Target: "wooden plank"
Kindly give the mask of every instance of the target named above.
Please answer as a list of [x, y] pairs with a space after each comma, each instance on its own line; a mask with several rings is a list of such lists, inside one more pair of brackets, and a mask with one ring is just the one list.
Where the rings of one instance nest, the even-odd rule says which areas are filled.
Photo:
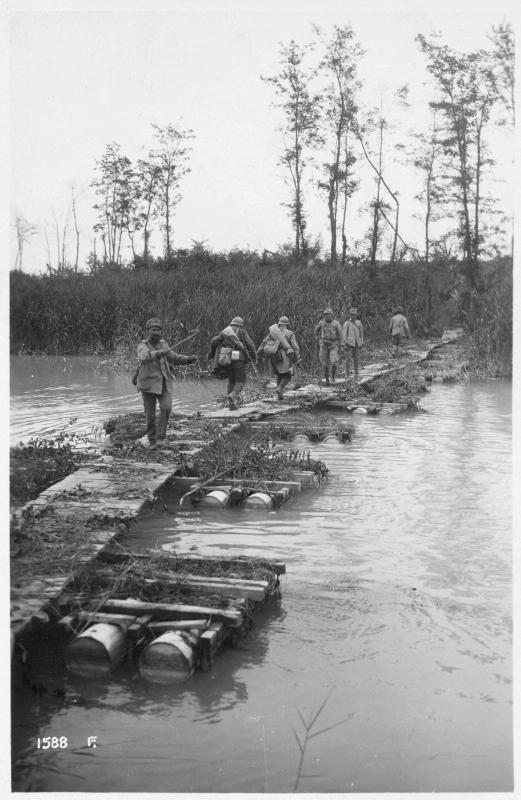
[[[270, 566], [272, 572], [278, 575], [286, 573], [285, 564], [277, 560], [249, 558], [247, 557], [229, 557], [189, 555], [179, 554], [176, 556], [167, 557], [172, 564], [172, 569], [175, 570], [178, 566], [182, 567], [191, 565], [210, 564], [223, 565], [240, 570], [251, 566], [255, 566], [258, 561], [266, 561]], [[109, 563], [125, 563], [131, 560], [150, 560], [152, 555], [145, 553], [119, 552], [104, 551], [98, 556], [99, 560]], [[161, 555], [166, 556], [163, 552]]]
[[217, 565], [224, 564], [229, 567], [237, 569], [245, 568], [249, 566], [256, 566], [256, 561], [265, 561], [270, 565], [265, 568], [278, 575], [285, 574], [286, 570], [285, 564], [279, 561], [267, 559], [250, 559], [246, 557], [237, 557], [202, 556], [192, 555], [188, 556], [180, 555], [175, 560], [178, 565], [185, 566], [209, 563], [214, 563]]
[[244, 597], [258, 602], [264, 600], [269, 585], [267, 581], [249, 581], [241, 579], [232, 579], [210, 576], [200, 576], [183, 573], [163, 573], [159, 572], [153, 579], [149, 579], [148, 583], [154, 583], [157, 579], [164, 583], [170, 584], [174, 586], [181, 584], [186, 584], [193, 587], [198, 590], [203, 590], [225, 596], [236, 597]]
[[197, 576], [193, 576], [187, 577], [183, 576], [182, 580], [196, 588], [206, 590], [211, 593], [215, 593], [220, 595], [234, 597], [242, 597], [247, 598], [256, 602], [260, 602], [265, 599], [268, 583], [264, 582], [266, 586], [259, 586], [238, 582], [233, 584], [231, 580], [216, 578], [204, 578]]
[[223, 623], [212, 623], [207, 630], [202, 633], [198, 644], [200, 652], [202, 669], [209, 668], [209, 667], [217, 651], [228, 635], [228, 631]]
[[238, 627], [242, 624], [243, 618], [242, 610], [236, 609], [224, 609], [209, 607], [191, 606], [183, 604], [153, 603], [130, 599], [107, 599], [102, 606], [102, 610], [118, 613], [134, 612], [138, 614], [151, 614], [155, 621], [167, 619], [192, 619], [196, 617], [210, 617], [215, 620], [222, 622], [232, 627]]
[[76, 620], [80, 621], [96, 623], [100, 623], [117, 624], [125, 628], [126, 628], [137, 620], [135, 615], [111, 613], [80, 611], [74, 615]]
[[[207, 619], [195, 619], [191, 620], [169, 620], [150, 622], [147, 627], [155, 633], [162, 633], [171, 630], [197, 630], [204, 631], [208, 628], [210, 623]], [[217, 623], [222, 626], [224, 627], [223, 623]]]
[[209, 582], [221, 583], [224, 585], [231, 585], [255, 589], [267, 590], [269, 586], [269, 582], [266, 580], [262, 580], [243, 578], [238, 578], [211, 576], [203, 576], [192, 574], [181, 573], [179, 577], [184, 580], [201, 583]]
[[302, 487], [312, 485], [317, 482], [317, 478], [316, 474], [312, 471], [299, 471], [294, 473], [294, 477], [298, 479]]

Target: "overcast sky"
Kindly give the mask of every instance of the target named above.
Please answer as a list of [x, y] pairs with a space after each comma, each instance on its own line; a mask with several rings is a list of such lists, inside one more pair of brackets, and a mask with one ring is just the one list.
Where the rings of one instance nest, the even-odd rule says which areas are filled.
[[[366, 53], [360, 67], [366, 106], [382, 101], [391, 118], [395, 114], [400, 127], [417, 127], [424, 123], [428, 93], [422, 84], [427, 78], [424, 59], [414, 41], [416, 34], [440, 30], [448, 44], [463, 51], [487, 46], [491, 26], [513, 20], [514, 1], [378, 0], [257, 0], [170, 0], [166, 2], [85, 2], [52, 3], [19, 1], [10, 5], [8, 38], [10, 46], [10, 204], [11, 224], [17, 211], [40, 229], [24, 253], [24, 270], [38, 272], [45, 268], [46, 248], [42, 233], [47, 223], [52, 247], [53, 211], [63, 226], [73, 184], [81, 195], [78, 206], [83, 261], [92, 246], [93, 194], [89, 186], [94, 174], [94, 166], [108, 143], [115, 140], [132, 160], [151, 144], [151, 123], [168, 124], [194, 131], [191, 171], [182, 184], [183, 197], [174, 220], [174, 247], [190, 246], [193, 240], [204, 240], [216, 251], [236, 246], [273, 249], [291, 238], [291, 223], [282, 204], [289, 198], [282, 167], [277, 164], [281, 149], [280, 112], [273, 106], [274, 90], [259, 78], [277, 72], [280, 43], [310, 41], [312, 22], [331, 32], [333, 25], [350, 24]], [[388, 170], [402, 196], [402, 232], [407, 240], [419, 233], [413, 218], [411, 175], [400, 166]], [[321, 234], [327, 247], [326, 205], [310, 199], [309, 233]], [[410, 83], [414, 105], [405, 115], [392, 107], [392, 93], [404, 83]], [[361, 193], [353, 198], [351, 228], [353, 238], [362, 234], [370, 221], [356, 212], [365, 199]], [[512, 188], [502, 183], [494, 188], [508, 207]], [[360, 164], [361, 192], [370, 179], [368, 167]], [[507, 152], [497, 174], [505, 178], [512, 156]], [[68, 254], [73, 258], [72, 238]]]

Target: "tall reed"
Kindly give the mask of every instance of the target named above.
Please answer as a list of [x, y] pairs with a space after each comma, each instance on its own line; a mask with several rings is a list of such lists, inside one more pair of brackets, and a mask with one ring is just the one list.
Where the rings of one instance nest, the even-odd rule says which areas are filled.
[[[270, 325], [283, 314], [287, 315], [300, 343], [305, 363], [312, 364], [316, 359], [313, 329], [327, 305], [331, 305], [337, 318], [343, 323], [353, 305], [359, 309], [367, 340], [376, 347], [388, 341], [388, 322], [396, 303], [404, 307], [413, 334], [418, 337], [439, 334], [445, 327], [466, 321], [457, 287], [461, 284], [458, 264], [425, 265], [417, 263], [381, 264], [371, 276], [363, 263], [332, 269], [328, 264], [317, 261], [311, 266], [299, 269], [288, 258], [266, 264], [257, 253], [236, 251], [226, 254], [213, 254], [183, 251], [184, 255], [168, 266], [157, 260], [151, 269], [102, 269], [93, 274], [86, 273], [39, 276], [11, 273], [11, 351], [43, 351], [47, 353], [111, 352], [123, 343], [132, 346], [143, 335], [145, 322], [152, 315], [163, 319], [165, 338], [175, 342], [184, 331], [199, 327], [200, 335], [196, 349], [204, 357], [210, 339], [236, 315], [242, 316], [254, 341], [259, 343]], [[507, 318], [502, 307], [511, 290], [508, 282], [512, 264], [503, 264], [490, 272], [495, 278], [484, 280], [480, 298], [485, 316], [489, 316], [490, 351], [497, 347], [497, 356], [511, 334], [511, 317]]]

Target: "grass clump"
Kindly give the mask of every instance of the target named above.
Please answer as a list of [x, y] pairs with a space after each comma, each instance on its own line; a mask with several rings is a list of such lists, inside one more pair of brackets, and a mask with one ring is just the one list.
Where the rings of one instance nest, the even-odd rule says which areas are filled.
[[146, 432], [146, 421], [144, 412], [134, 412], [112, 417], [103, 424], [103, 428], [106, 434], [110, 436], [112, 442], [125, 441], [132, 441], [140, 438], [144, 436]]
[[279, 438], [283, 440], [290, 440], [298, 434], [306, 435], [312, 442], [320, 442], [326, 435], [337, 435], [341, 441], [350, 441], [355, 427], [347, 423], [342, 424], [333, 416], [326, 414], [319, 415], [300, 411], [291, 415], [291, 419], [286, 419], [279, 422], [272, 422], [267, 428], [270, 436]]
[[[52, 507], [36, 508], [30, 506], [22, 510], [12, 518], [10, 534], [11, 578], [12, 585], [24, 583], [29, 579], [39, 576], [47, 577], [68, 574], [72, 575], [82, 558], [90, 552], [90, 538], [92, 531], [92, 520], [79, 520], [77, 515], [71, 514], [57, 517], [53, 512]], [[121, 524], [117, 524], [117, 529], [121, 529]], [[107, 523], [104, 528], [109, 527]]]
[[218, 473], [226, 472], [228, 478], [255, 479], [270, 481], [290, 479], [293, 471], [285, 453], [274, 451], [268, 431], [261, 431], [250, 434], [245, 431], [238, 431], [217, 438], [207, 447], [193, 458], [191, 466], [192, 472], [187, 474], [194, 474], [205, 480], [210, 478]]
[[36, 497], [47, 488], [76, 470], [85, 461], [87, 456], [74, 449], [73, 445], [77, 444], [79, 437], [73, 434], [62, 432], [51, 438], [33, 438], [27, 443], [10, 449], [10, 498], [12, 508], [21, 505]]
[[419, 368], [415, 366], [410, 366], [397, 373], [393, 373], [374, 380], [368, 387], [372, 400], [376, 402], [403, 402], [409, 397], [421, 394], [427, 391], [426, 381]]

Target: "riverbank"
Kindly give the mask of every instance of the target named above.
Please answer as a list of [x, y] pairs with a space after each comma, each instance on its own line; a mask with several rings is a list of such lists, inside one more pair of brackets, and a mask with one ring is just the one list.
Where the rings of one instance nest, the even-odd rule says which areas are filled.
[[165, 337], [171, 344], [185, 339], [194, 329], [199, 332], [186, 347], [205, 359], [210, 338], [225, 326], [236, 313], [241, 315], [254, 342], [258, 344], [265, 337], [268, 325], [286, 313], [298, 339], [304, 364], [313, 372], [318, 366], [313, 330], [328, 303], [342, 324], [348, 317], [350, 308], [356, 305], [364, 328], [367, 350], [389, 350], [388, 323], [395, 305], [403, 305], [414, 339], [433, 338], [447, 328], [464, 325], [472, 339], [476, 365], [493, 375], [511, 375], [512, 335], [512, 260], [507, 258], [479, 263], [475, 268], [472, 287], [466, 280], [464, 265], [457, 262], [380, 264], [373, 267], [363, 262], [335, 268], [317, 258], [298, 269], [288, 254], [280, 253], [274, 261], [267, 262], [254, 252], [211, 254], [204, 258], [195, 252], [186, 254], [169, 269], [100, 269], [96, 274], [76, 273], [42, 276], [11, 273], [11, 352], [60, 354], [89, 353], [111, 359], [113, 364], [135, 358], [136, 344], [144, 334], [145, 319], [155, 314], [162, 319]]

